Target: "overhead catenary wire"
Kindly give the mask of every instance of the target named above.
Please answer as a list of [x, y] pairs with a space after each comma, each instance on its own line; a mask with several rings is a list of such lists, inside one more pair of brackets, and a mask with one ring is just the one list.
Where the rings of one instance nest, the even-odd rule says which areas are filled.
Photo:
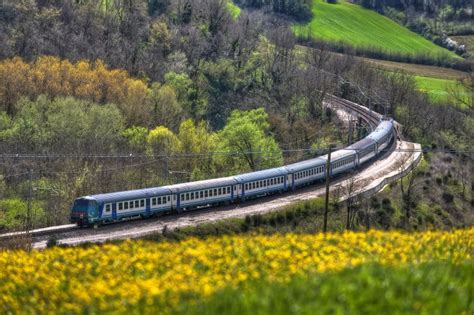
[[[203, 153], [188, 153], [166, 154], [153, 154], [149, 155], [145, 154], [100, 154], [94, 155], [90, 154], [0, 154], [0, 159], [145, 159], [161, 159], [166, 158], [170, 159], [177, 158], [191, 158], [207, 156], [217, 156], [221, 155], [228, 156], [237, 156], [247, 154], [258, 154], [271, 156], [280, 153], [278, 152], [286, 153], [305, 152], [324, 153], [326, 150], [316, 150], [312, 148], [298, 148], [296, 149], [289, 149], [277, 151], [267, 151], [263, 150], [253, 151], [234, 151], [230, 152], [222, 151], [211, 151]], [[474, 153], [474, 149], [461, 150], [429, 148], [415, 149], [409, 149], [397, 148], [392, 150], [396, 152], [423, 152], [446, 153], [451, 153], [455, 154], [460, 153]], [[345, 149], [347, 147], [337, 147], [335, 150]]]
[[[79, 156], [71, 155], [51, 155], [43, 156], [29, 155], [25, 156], [21, 155], [15, 155], [15, 158], [22, 159], [28, 159], [37, 158], [41, 159], [50, 158], [59, 159], [82, 158], [95, 158], [100, 159], [104, 158], [111, 159], [129, 159], [138, 158], [142, 159], [147, 158], [144, 162], [121, 166], [95, 170], [92, 172], [100, 172], [104, 173], [117, 171], [129, 168], [139, 167], [156, 163], [162, 162], [166, 159], [174, 159], [178, 158], [183, 159], [197, 158], [197, 157], [218, 155], [217, 153], [235, 156], [244, 154], [257, 153], [264, 157], [273, 156], [277, 153], [275, 152], [269, 151], [270, 154], [264, 151], [249, 151], [247, 152], [230, 152], [216, 152], [173, 155], [160, 155], [150, 156], [144, 155], [140, 156], [118, 155], [98, 155], [94, 156], [88, 155]], [[435, 149], [431, 148], [419, 149], [407, 149], [398, 148], [391, 150], [392, 152], [409, 153], [425, 153], [429, 152], [436, 153], [461, 154], [466, 154], [470, 155], [474, 153], [473, 149], [459, 151], [447, 149]], [[78, 174], [83, 172], [81, 171], [63, 171], [59, 172], [37, 171], [32, 173], [33, 175], [44, 174]], [[30, 171], [17, 174], [11, 174], [0, 177], [4, 179], [15, 177], [22, 177], [30, 174]], [[287, 150], [285, 151], [298, 152], [310, 152], [319, 153], [312, 149], [298, 149], [296, 150]], [[333, 152], [344, 148], [334, 148]], [[322, 157], [321, 155], [319, 156], [314, 156], [314, 158]], [[3, 157], [0, 154], [0, 159]]]

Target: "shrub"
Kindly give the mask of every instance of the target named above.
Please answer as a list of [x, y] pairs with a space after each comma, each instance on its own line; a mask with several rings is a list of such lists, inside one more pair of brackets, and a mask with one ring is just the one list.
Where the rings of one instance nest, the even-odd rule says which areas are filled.
[[447, 203], [452, 203], [454, 201], [454, 197], [451, 193], [445, 192], [442, 195], [442, 199]]

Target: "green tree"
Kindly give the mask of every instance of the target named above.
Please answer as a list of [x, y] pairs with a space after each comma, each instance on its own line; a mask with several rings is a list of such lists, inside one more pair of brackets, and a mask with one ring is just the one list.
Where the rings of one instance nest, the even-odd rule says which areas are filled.
[[183, 109], [181, 105], [178, 101], [175, 89], [171, 86], [167, 84], [161, 86], [158, 82], [152, 85], [151, 96], [154, 108], [153, 111], [154, 113], [152, 121], [153, 125], [163, 125], [168, 127], [176, 131], [178, 127], [184, 114]]
[[[0, 230], [5, 229], [13, 229], [20, 228], [24, 227], [27, 220], [28, 210], [27, 206], [27, 202], [18, 198], [13, 198], [11, 199], [6, 199], [0, 200]], [[44, 210], [41, 206], [41, 202], [36, 201], [32, 202], [30, 211], [31, 221], [34, 226], [39, 226], [44, 222], [45, 218], [45, 214]]]
[[147, 139], [148, 133], [148, 129], [144, 127], [138, 126], [134, 126], [124, 130], [122, 133], [122, 137], [124, 138], [128, 148], [135, 152], [140, 153], [144, 152], [146, 148]]
[[257, 170], [281, 165], [283, 162], [282, 152], [273, 136], [268, 133], [269, 125], [268, 116], [264, 109], [261, 108], [248, 111], [233, 111], [224, 128], [219, 134], [219, 150], [228, 154], [216, 156], [218, 163], [227, 171]]
[[177, 136], [170, 130], [164, 126], [159, 126], [154, 129], [150, 131], [147, 137], [147, 150], [148, 154], [161, 155], [172, 155], [181, 152], [181, 144]]
[[166, 84], [172, 86], [176, 92], [177, 98], [179, 102], [190, 116], [194, 118], [198, 118], [202, 117], [205, 113], [205, 107], [206, 101], [202, 99], [201, 100], [202, 96], [198, 93], [194, 84], [187, 74], [181, 73], [170, 72], [165, 75], [165, 80]]
[[182, 168], [188, 170], [192, 173], [192, 179], [202, 179], [214, 173], [214, 162], [211, 154], [217, 147], [217, 135], [213, 133], [209, 132], [205, 122], [202, 121], [196, 124], [193, 120], [189, 119], [181, 124], [178, 136], [179, 140], [180, 140], [182, 152], [186, 154], [191, 154], [191, 157], [185, 159], [185, 163]]

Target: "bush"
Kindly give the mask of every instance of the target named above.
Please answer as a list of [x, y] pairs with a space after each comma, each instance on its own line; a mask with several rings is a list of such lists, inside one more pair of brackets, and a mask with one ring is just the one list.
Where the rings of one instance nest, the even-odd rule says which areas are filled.
[[46, 247], [49, 248], [54, 247], [58, 245], [58, 241], [56, 237], [55, 236], [51, 236], [50, 238], [49, 236], [47, 243], [46, 242]]
[[442, 195], [442, 199], [447, 203], [452, 203], [454, 201], [454, 197], [451, 193], [445, 192]]

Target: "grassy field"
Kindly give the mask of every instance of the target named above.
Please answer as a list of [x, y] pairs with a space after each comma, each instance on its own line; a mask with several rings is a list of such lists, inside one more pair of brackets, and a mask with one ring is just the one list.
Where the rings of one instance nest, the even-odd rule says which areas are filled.
[[361, 48], [367, 48], [380, 49], [386, 52], [397, 53], [408, 55], [418, 55], [422, 54], [435, 56], [440, 55], [446, 55], [453, 58], [459, 58], [456, 54], [436, 45], [417, 34], [412, 32], [393, 21], [371, 10], [365, 9], [360, 6], [348, 3], [344, 0], [339, 0], [338, 4], [329, 4], [321, 0], [313, 0], [313, 6], [312, 11], [314, 15], [312, 20], [308, 24], [300, 25], [294, 25], [293, 29], [296, 34], [301, 37], [305, 37], [309, 36], [321, 40], [333, 42], [340, 42], [352, 45]]
[[346, 269], [340, 272], [296, 278], [285, 284], [258, 283], [246, 289], [227, 288], [191, 307], [185, 306], [176, 313], [181, 314], [222, 314], [224, 309], [227, 315], [238, 314], [282, 314], [415, 314], [471, 314], [474, 310], [474, 303], [470, 292], [474, 291], [474, 266], [470, 264], [455, 265], [443, 262], [387, 268], [379, 265], [371, 265]]
[[[427, 93], [433, 100], [440, 101], [446, 101], [450, 99], [450, 91], [460, 89], [460, 86], [458, 82], [454, 80], [436, 78], [430, 77], [418, 76], [414, 76], [417, 84], [420, 91]], [[466, 90], [463, 95], [466, 99], [468, 95]]]
[[473, 270], [474, 228], [451, 231], [431, 231], [412, 233], [372, 231], [365, 233], [356, 233], [245, 235], [185, 239], [178, 242], [128, 241], [111, 244], [86, 246], [82, 248], [53, 248], [42, 251], [0, 251], [0, 314], [108, 313], [138, 314], [147, 313], [219, 313], [285, 314], [290, 313], [311, 314], [315, 311], [334, 313], [368, 313], [381, 314], [384, 310], [399, 314], [408, 312], [417, 313], [472, 313]]

